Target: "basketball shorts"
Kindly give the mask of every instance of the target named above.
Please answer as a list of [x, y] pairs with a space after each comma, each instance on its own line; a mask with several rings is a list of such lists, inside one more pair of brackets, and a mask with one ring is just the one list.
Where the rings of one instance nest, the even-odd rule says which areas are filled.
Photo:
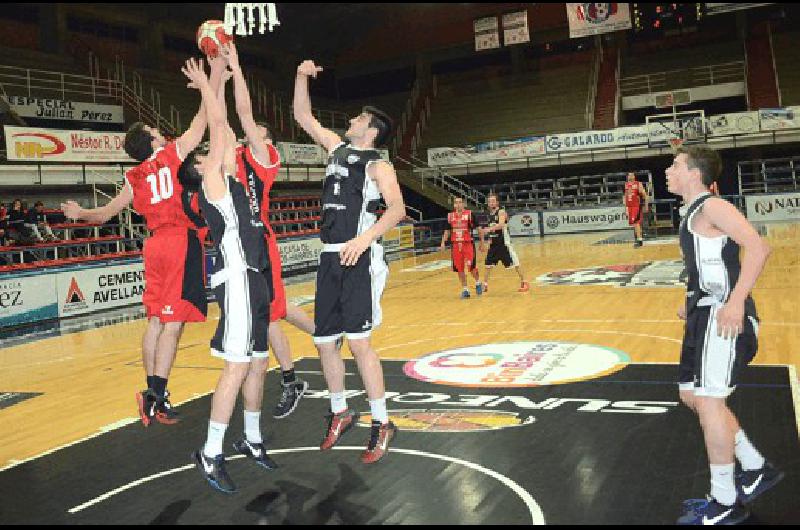
[[474, 242], [469, 241], [467, 242], [453, 242], [451, 251], [453, 271], [457, 272], [472, 271], [476, 269], [477, 265], [475, 259], [475, 249]]
[[224, 282], [214, 288], [214, 293], [220, 307], [220, 319], [214, 336], [211, 341], [211, 354], [230, 362], [249, 362], [254, 358], [266, 358], [268, 354], [268, 339], [269, 315], [271, 294], [266, 275], [262, 272], [247, 269], [239, 272], [231, 272]]
[[267, 235], [266, 241], [268, 248], [270, 263], [270, 269], [265, 272], [273, 298], [270, 307], [270, 322], [276, 322], [285, 318], [287, 314], [287, 304], [285, 288], [282, 278], [282, 269], [280, 252], [276, 237], [273, 235]]
[[373, 329], [377, 328], [382, 322], [381, 298], [388, 276], [388, 267], [385, 260], [383, 246], [374, 243], [359, 259], [354, 266], [348, 267], [341, 266], [339, 250], [342, 245], [325, 245], [321, 255], [317, 274], [315, 302], [315, 326], [314, 343], [321, 344], [333, 342], [344, 335], [349, 339], [363, 339], [369, 337]]
[[194, 231], [182, 228], [156, 230], [155, 234], [145, 241], [143, 252], [145, 283], [143, 301], [148, 318], [157, 317], [163, 322], [204, 322], [207, 314], [207, 301], [205, 289], [204, 250], [201, 242]]
[[756, 316], [745, 314], [744, 321], [744, 330], [736, 337], [726, 339], [717, 335], [717, 317], [718, 307], [697, 307], [687, 316], [679, 369], [679, 386], [681, 390], [691, 390], [696, 396], [726, 398], [733, 392], [744, 368], [752, 361], [756, 354], [758, 347], [757, 337], [759, 324]]
[[641, 223], [642, 219], [642, 208], [638, 206], [634, 207], [627, 207], [628, 222], [630, 226], [634, 226]]
[[519, 266], [519, 261], [513, 247], [502, 244], [490, 244], [485, 261], [485, 266], [492, 267], [502, 262], [505, 268], [508, 268], [512, 266], [516, 267]]

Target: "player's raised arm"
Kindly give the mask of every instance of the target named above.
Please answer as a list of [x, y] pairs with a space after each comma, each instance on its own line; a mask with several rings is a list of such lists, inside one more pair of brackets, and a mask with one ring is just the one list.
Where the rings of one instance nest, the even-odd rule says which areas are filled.
[[307, 60], [299, 65], [296, 76], [293, 108], [294, 118], [303, 129], [320, 145], [329, 152], [343, 140], [335, 133], [323, 127], [313, 115], [309, 92], [308, 81], [309, 77], [314, 77], [324, 69], [315, 65], [313, 61]]
[[66, 218], [76, 220], [81, 220], [95, 224], [104, 224], [119, 213], [133, 201], [133, 193], [129, 185], [125, 185], [114, 199], [102, 207], [91, 209], [83, 209], [77, 202], [70, 200], [61, 204], [61, 208]]

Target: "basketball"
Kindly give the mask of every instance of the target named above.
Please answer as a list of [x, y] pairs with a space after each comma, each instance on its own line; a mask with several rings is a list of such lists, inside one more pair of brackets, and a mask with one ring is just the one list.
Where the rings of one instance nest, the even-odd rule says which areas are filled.
[[210, 20], [205, 22], [198, 28], [197, 35], [197, 40], [198, 48], [206, 55], [211, 58], [215, 58], [219, 53], [219, 45], [233, 41], [233, 36], [226, 33], [224, 27], [224, 23], [219, 20]]

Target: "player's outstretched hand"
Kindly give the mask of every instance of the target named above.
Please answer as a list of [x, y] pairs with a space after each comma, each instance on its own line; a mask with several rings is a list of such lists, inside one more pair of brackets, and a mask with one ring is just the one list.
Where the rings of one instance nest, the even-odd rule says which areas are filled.
[[371, 244], [371, 240], [368, 238], [364, 238], [363, 235], [350, 240], [346, 243], [340, 252], [340, 261], [342, 266], [354, 266], [358, 261], [361, 256]]
[[312, 60], [304, 60], [298, 67], [297, 71], [299, 75], [304, 75], [309, 77], [316, 78], [317, 74], [323, 71], [323, 68], [316, 66]]
[[233, 70], [239, 69], [240, 67], [237, 48], [233, 42], [228, 42], [222, 44], [220, 48], [220, 57], [226, 62], [229, 67]]
[[202, 59], [198, 60], [190, 57], [180, 71], [191, 81], [187, 84], [187, 88], [200, 89], [203, 83], [207, 83], [208, 79], [205, 73]]
[[80, 220], [83, 209], [74, 201], [70, 200], [66, 202], [61, 204], [61, 208], [66, 218], [76, 220]]

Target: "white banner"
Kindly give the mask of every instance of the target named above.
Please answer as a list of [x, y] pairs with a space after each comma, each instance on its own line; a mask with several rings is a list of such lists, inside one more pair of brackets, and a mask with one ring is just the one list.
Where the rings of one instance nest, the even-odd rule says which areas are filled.
[[123, 150], [125, 133], [77, 131], [9, 126], [5, 126], [7, 158], [11, 161], [62, 162], [134, 162]]
[[466, 163], [482, 162], [515, 158], [522, 158], [530, 156], [537, 156], [545, 154], [545, 137], [528, 137], [517, 140], [509, 141], [492, 142], [464, 148], [433, 148], [428, 150], [428, 165], [433, 166], [439, 166]]
[[58, 273], [56, 280], [57, 287], [58, 315], [63, 318], [118, 307], [137, 304], [141, 303], [145, 286], [144, 277], [144, 265], [141, 261], [136, 263]]
[[543, 228], [544, 234], [551, 234], [587, 231], [616, 230], [629, 228], [626, 209], [622, 206], [616, 207], [554, 211], [544, 211], [543, 216]]
[[750, 195], [746, 196], [747, 218], [751, 221], [777, 221], [800, 220], [800, 193], [793, 193], [791, 194], [782, 194]]
[[327, 157], [325, 151], [321, 146], [314, 144], [299, 144], [283, 142], [278, 142], [277, 147], [281, 155], [282, 163], [287, 164], [324, 165]]
[[528, 23], [528, 15], [527, 11], [522, 11], [504, 14], [502, 18], [503, 24], [504, 44], [506, 46], [515, 44], [526, 43], [530, 41], [530, 37]]
[[756, 111], [752, 112], [731, 113], [712, 116], [707, 118], [707, 131], [709, 136], [720, 136], [755, 133], [759, 131], [759, 115]]
[[800, 106], [771, 109], [759, 109], [760, 127], [762, 131], [766, 131], [786, 129], [800, 128]]
[[511, 216], [508, 223], [509, 231], [511, 236], [536, 236], [540, 235], [539, 222], [539, 214], [536, 212], [520, 212]]
[[630, 12], [628, 3], [566, 3], [571, 38], [576, 38], [628, 29], [632, 28]]
[[716, 15], [726, 13], [731, 11], [748, 9], [756, 7], [771, 5], [771, 3], [705, 3], [705, 9], [706, 15]]
[[598, 131], [586, 131], [574, 133], [548, 135], [546, 140], [547, 152], [552, 153], [586, 150], [642, 144], [647, 144], [651, 137], [646, 126], [632, 126]]
[[61, 120], [100, 123], [124, 123], [123, 106], [68, 101], [40, 98], [30, 98], [22, 96], [8, 96], [8, 102], [12, 109], [21, 117], [52, 120]]
[[499, 48], [500, 47], [499, 32], [499, 27], [498, 20], [496, 16], [477, 19], [474, 22], [475, 46], [476, 51]]
[[282, 266], [286, 268], [309, 262], [317, 263], [323, 247], [321, 240], [318, 237], [284, 242], [279, 240], [279, 249], [281, 257]]
[[58, 303], [57, 305], [55, 275], [51, 275], [27, 276], [0, 280], [0, 328], [10, 326], [51, 319], [58, 318]]

